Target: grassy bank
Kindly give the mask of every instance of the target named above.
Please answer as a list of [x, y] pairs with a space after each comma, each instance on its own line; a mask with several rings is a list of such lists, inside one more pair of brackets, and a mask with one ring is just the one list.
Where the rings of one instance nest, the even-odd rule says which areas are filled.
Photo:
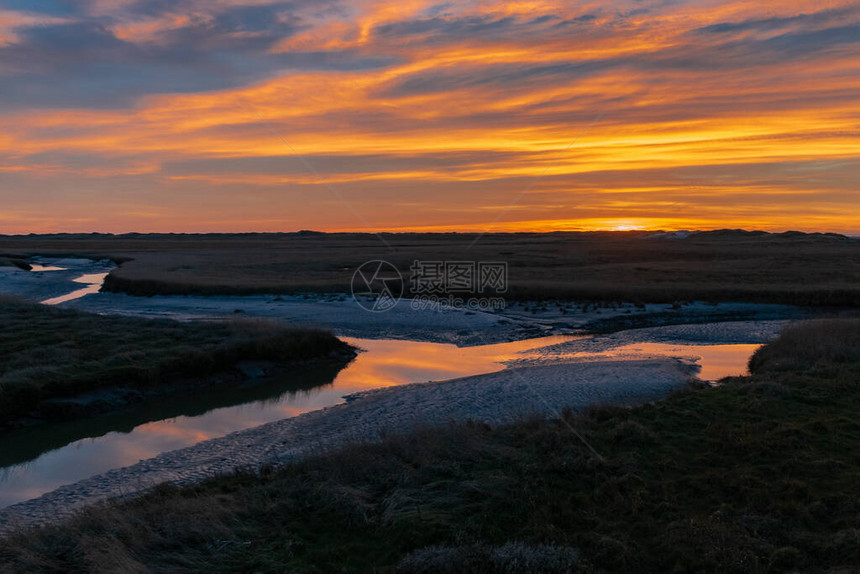
[[654, 236], [647, 232], [536, 233], [488, 234], [478, 240], [477, 234], [383, 234], [384, 242], [372, 234], [337, 233], [170, 235], [89, 235], [0, 237], [0, 251], [22, 257], [30, 255], [73, 255], [112, 259], [123, 264], [107, 278], [105, 289], [139, 295], [164, 294], [244, 294], [313, 292], [349, 292], [353, 272], [363, 263], [377, 258], [392, 262], [406, 278], [413, 261], [449, 261], [504, 262], [508, 264], [508, 298], [646, 302], [671, 302], [687, 300], [742, 301], [812, 305], [860, 305], [860, 240], [829, 234], [766, 234], [759, 232], [721, 231], [696, 234], [683, 239]]
[[557, 420], [533, 420], [494, 429], [477, 423], [386, 438], [381, 444], [354, 446], [256, 476], [221, 477], [187, 490], [165, 487], [132, 502], [96, 506], [69, 523], [0, 541], [0, 568], [8, 570], [342, 572], [744, 572], [851, 572], [860, 567], [860, 391], [860, 321], [854, 320], [815, 321], [793, 328], [752, 358], [753, 376], [726, 381], [720, 388], [682, 392], [656, 404], [631, 409], [597, 408]]
[[0, 254], [0, 267], [15, 267], [20, 269], [29, 271], [31, 267], [24, 259], [17, 257], [7, 257]]
[[156, 389], [167, 392], [178, 381], [194, 381], [232, 368], [242, 360], [263, 360], [283, 363], [323, 357], [335, 351], [345, 351], [347, 346], [329, 333], [307, 329], [290, 329], [259, 321], [239, 320], [220, 323], [181, 323], [174, 321], [102, 316], [3, 299], [0, 303], [0, 427], [28, 416], [50, 419], [74, 416], [67, 405], [57, 400], [109, 388]]

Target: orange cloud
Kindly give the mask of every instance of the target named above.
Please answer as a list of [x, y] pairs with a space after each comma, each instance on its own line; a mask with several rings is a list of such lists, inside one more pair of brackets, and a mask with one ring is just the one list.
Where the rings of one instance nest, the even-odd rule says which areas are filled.
[[[28, 232], [45, 221], [28, 215], [48, 192], [59, 205], [93, 198], [85, 224], [104, 230], [194, 230], [361, 229], [346, 207], [336, 214], [340, 192], [375, 226], [393, 229], [481, 230], [515, 201], [495, 229], [547, 229], [743, 227], [860, 230], [857, 97], [860, 93], [860, 57], [857, 50], [860, 10], [850, 2], [831, 2], [826, 9], [782, 1], [611, 5], [598, 2], [576, 7], [547, 2], [471, 3], [444, 8], [420, 1], [403, 3], [339, 2], [337, 10], [306, 8], [300, 14], [274, 13], [284, 37], [270, 36], [265, 19], [226, 3], [148, 15], [129, 14], [124, 3], [99, 2], [94, 10], [114, 23], [98, 31], [99, 42], [139, 46], [150, 58], [136, 63], [142, 72], [175, 61], [159, 59], [172, 42], [201, 42], [216, 34], [223, 59], [242, 48], [250, 66], [280, 64], [260, 77], [238, 77], [232, 86], [175, 93], [168, 82], [136, 97], [133, 105], [75, 107], [0, 105], [0, 189], [9, 210], [21, 215], [15, 224], [4, 219], [0, 232]], [[0, 36], [26, 40], [32, 17], [0, 15]], [[184, 197], [207, 198], [207, 214], [187, 213]], [[293, 217], [270, 218], [272, 210], [291, 211]], [[48, 58], [51, 42], [40, 37], [40, 46]], [[139, 213], [160, 213], [162, 218], [139, 218]]]

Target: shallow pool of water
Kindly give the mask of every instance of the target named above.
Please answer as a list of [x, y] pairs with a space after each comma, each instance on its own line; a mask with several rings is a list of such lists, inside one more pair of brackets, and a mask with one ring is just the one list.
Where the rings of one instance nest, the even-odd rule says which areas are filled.
[[580, 360], [646, 359], [652, 357], [673, 357], [698, 365], [699, 370], [696, 376], [703, 381], [713, 382], [725, 377], [744, 375], [748, 373], [747, 363], [752, 354], [762, 345], [758, 344], [728, 344], [712, 345], [646, 342], [638, 342], [611, 348], [605, 351], [592, 352], [556, 353], [541, 355], [545, 358]]

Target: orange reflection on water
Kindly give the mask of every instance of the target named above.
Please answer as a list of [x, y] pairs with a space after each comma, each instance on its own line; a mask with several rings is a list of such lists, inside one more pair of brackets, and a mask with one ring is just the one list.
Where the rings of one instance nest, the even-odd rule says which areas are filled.
[[699, 379], [715, 380], [725, 376], [743, 374], [749, 357], [759, 345], [751, 344], [707, 345], [686, 345], [646, 342], [629, 344], [596, 352], [565, 352], [565, 346], [544, 351], [539, 348], [573, 341], [579, 337], [562, 335], [513, 342], [471, 347], [460, 347], [450, 344], [389, 340], [344, 339], [349, 343], [364, 350], [328, 384], [328, 378], [304, 390], [287, 390], [260, 401], [243, 395], [238, 398], [249, 402], [211, 409], [199, 415], [177, 416], [135, 426], [130, 432], [112, 431], [97, 437], [79, 440], [47, 452], [26, 463], [8, 466], [0, 470], [0, 508], [47, 492], [63, 484], [68, 484], [111, 469], [126, 466], [159, 454], [237, 431], [334, 405], [343, 401], [345, 395], [361, 391], [410, 383], [463, 377], [503, 370], [504, 362], [532, 358], [586, 360], [636, 359], [665, 356], [695, 360], [702, 368]]
[[561, 335], [527, 340], [471, 347], [458, 347], [452, 344], [386, 340], [364, 340], [344, 338], [346, 342], [369, 352], [360, 354], [353, 362], [336, 377], [334, 385], [339, 388], [348, 388], [353, 392], [375, 388], [394, 386], [407, 383], [441, 380], [498, 371], [504, 368], [503, 362], [519, 358], [522, 352], [571, 340], [576, 337]]
[[184, 417], [174, 419], [168, 419], [144, 424], [137, 427], [134, 431], [146, 435], [157, 435], [165, 438], [169, 438], [181, 440], [184, 444], [193, 444], [207, 440], [214, 437], [213, 433], [197, 428], [179, 423], [180, 419], [189, 420]]
[[619, 354], [639, 352], [645, 355], [673, 356], [680, 358], [693, 358], [700, 367], [698, 378], [705, 381], [715, 381], [724, 377], [744, 375], [748, 373], [747, 362], [750, 357], [761, 345], [757, 344], [694, 345], [682, 345], [663, 343], [639, 343], [618, 348]]
[[626, 360], [656, 357], [672, 357], [695, 362], [700, 368], [697, 377], [704, 381], [716, 381], [724, 377], [748, 374], [747, 363], [752, 354], [762, 345], [758, 344], [735, 344], [705, 345], [641, 342], [621, 346], [598, 352], [559, 353], [558, 357], [580, 360], [608, 360], [615, 359]]

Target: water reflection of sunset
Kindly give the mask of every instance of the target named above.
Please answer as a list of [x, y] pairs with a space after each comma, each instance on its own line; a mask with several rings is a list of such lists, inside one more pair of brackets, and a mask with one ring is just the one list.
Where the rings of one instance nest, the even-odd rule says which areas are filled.
[[555, 352], [537, 351], [543, 347], [571, 341], [579, 337], [561, 335], [520, 341], [472, 347], [458, 347], [452, 344], [391, 340], [345, 339], [350, 343], [367, 351], [361, 353], [328, 384], [330, 378], [309, 389], [283, 392], [276, 397], [211, 409], [199, 416], [178, 416], [138, 425], [129, 432], [110, 432], [97, 438], [80, 440], [66, 446], [46, 453], [26, 464], [7, 467], [0, 476], [0, 506], [29, 498], [70, 482], [114, 468], [130, 465], [165, 452], [188, 446], [233, 432], [330, 406], [342, 402], [345, 395], [362, 391], [416, 382], [436, 381], [497, 371], [505, 368], [505, 362], [538, 357], [577, 360], [626, 360], [657, 356], [694, 357], [702, 367], [700, 378], [711, 379], [743, 373], [747, 359], [758, 345], [680, 345], [644, 342], [596, 351], [565, 354], [564, 345], [552, 348]]
[[212, 409], [199, 416], [178, 416], [138, 425], [127, 433], [111, 432], [93, 439], [79, 440], [59, 449], [53, 450], [26, 464], [7, 467], [0, 477], [0, 506], [29, 498], [65, 484], [114, 468], [130, 465], [165, 452], [185, 447], [206, 440], [343, 402], [345, 395], [370, 389], [431, 380], [440, 380], [498, 370], [505, 367], [499, 362], [517, 357], [518, 352], [569, 339], [571, 337], [548, 337], [539, 339], [479, 347], [461, 348], [454, 345], [406, 341], [347, 339], [351, 344], [367, 350], [359, 355], [328, 384], [330, 378], [308, 389], [283, 392], [276, 397]]
[[567, 356], [572, 359], [581, 360], [589, 359], [593, 360], [642, 358], [649, 357], [673, 357], [694, 362], [700, 369], [696, 376], [704, 381], [715, 381], [725, 377], [747, 374], [747, 360], [761, 346], [757, 344], [692, 345], [683, 345], [668, 343], [644, 342], [619, 346], [605, 352], [591, 353], [575, 353]]
[[[370, 351], [367, 355], [360, 353], [357, 359], [346, 369], [338, 374], [334, 385], [351, 388], [355, 391], [433, 380], [441, 380], [504, 369], [503, 362], [520, 357], [521, 352], [571, 339], [567, 336], [553, 336], [544, 338], [475, 347], [462, 347], [446, 344], [406, 341], [344, 339], [354, 345]], [[371, 360], [363, 360], [366, 356]]]

